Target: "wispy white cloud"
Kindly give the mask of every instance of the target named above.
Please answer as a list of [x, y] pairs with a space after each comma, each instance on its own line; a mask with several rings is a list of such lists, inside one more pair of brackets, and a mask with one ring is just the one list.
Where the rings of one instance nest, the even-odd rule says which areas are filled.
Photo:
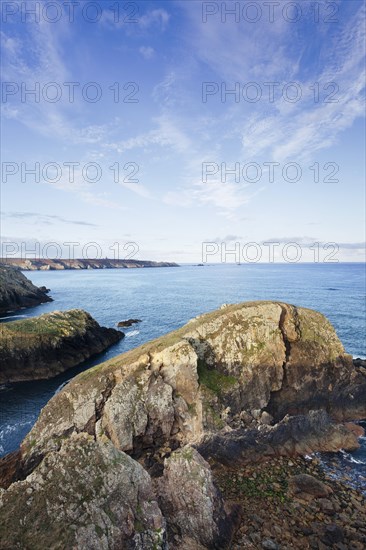
[[164, 9], [155, 9], [147, 12], [138, 19], [139, 25], [143, 28], [148, 28], [157, 25], [163, 30], [165, 29], [170, 19], [170, 14]]
[[155, 49], [150, 46], [141, 46], [139, 49], [139, 51], [143, 57], [147, 60], [150, 60], [154, 58], [155, 56]]
[[59, 223], [74, 225], [78, 225], [90, 227], [98, 227], [98, 225], [96, 224], [80, 220], [69, 220], [57, 215], [44, 214], [31, 212], [2, 212], [0, 215], [3, 219], [11, 219], [27, 221], [33, 224], [36, 223], [49, 225], [53, 225]]
[[[265, 155], [267, 160], [284, 161], [289, 159], [299, 161], [333, 145], [344, 130], [352, 126], [356, 119], [365, 115], [364, 103], [365, 99], [365, 5], [361, 2], [357, 11], [336, 33], [332, 33], [332, 25], [319, 24], [316, 28], [319, 33], [319, 51], [313, 51], [311, 74], [304, 72], [305, 49], [310, 47], [308, 40], [298, 32], [296, 48], [293, 47], [295, 26], [288, 25], [281, 16], [271, 24], [261, 20], [260, 24], [223, 24], [219, 16], [212, 18], [204, 25], [198, 16], [198, 7], [190, 2], [184, 6], [193, 23], [190, 38], [199, 59], [210, 66], [217, 76], [216, 81], [226, 83], [229, 90], [236, 83], [256, 82], [262, 90], [264, 98], [256, 103], [245, 104], [243, 97], [238, 104], [228, 102], [222, 106], [221, 115], [222, 127], [229, 126], [231, 137], [235, 137], [242, 145], [241, 151], [250, 161]], [[282, 90], [283, 86], [292, 81], [298, 82], [303, 98], [297, 103], [291, 103], [283, 99], [270, 103], [265, 82], [277, 82], [276, 90]], [[324, 101], [334, 88], [323, 89], [329, 82], [334, 82], [340, 91], [335, 94], [336, 103], [328, 103]], [[320, 102], [315, 102], [311, 87], [318, 81], [320, 88]]]
[[163, 199], [166, 204], [187, 207], [211, 207], [218, 211], [221, 215], [232, 221], [237, 220], [238, 216], [237, 211], [247, 205], [253, 196], [262, 191], [262, 189], [252, 190], [249, 184], [244, 185], [240, 185], [230, 182], [223, 183], [218, 179], [213, 179], [209, 182], [205, 183], [201, 181], [191, 182], [177, 190], [168, 192], [164, 195]]
[[144, 31], [155, 30], [165, 31], [171, 17], [167, 10], [160, 8], [146, 11], [146, 12], [142, 14], [143, 4], [138, 4], [130, 3], [130, 5], [126, 4], [124, 10], [119, 12], [111, 9], [104, 9], [100, 21], [101, 24], [110, 28], [123, 29], [128, 35], [132, 33], [136, 32], [136, 26], [141, 32]]
[[155, 128], [146, 133], [141, 134], [123, 141], [106, 143], [105, 147], [116, 151], [121, 154], [136, 149], [147, 149], [152, 146], [165, 147], [170, 147], [179, 152], [187, 151], [191, 145], [191, 140], [184, 130], [180, 128], [180, 122], [172, 115], [167, 113], [152, 119]]

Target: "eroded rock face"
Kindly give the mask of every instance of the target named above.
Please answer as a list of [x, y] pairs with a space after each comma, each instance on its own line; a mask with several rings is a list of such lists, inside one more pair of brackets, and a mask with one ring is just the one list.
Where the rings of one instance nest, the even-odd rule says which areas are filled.
[[46, 302], [51, 302], [52, 298], [47, 295], [47, 289], [43, 288], [39, 288], [34, 285], [23, 275], [19, 269], [12, 267], [0, 264], [0, 315], [12, 310], [17, 310], [24, 307], [33, 307]]
[[87, 313], [81, 310], [71, 310], [64, 312], [54, 312], [23, 320], [0, 324], [0, 384], [11, 382], [52, 378], [62, 372], [81, 363], [87, 359], [103, 351], [118, 341], [125, 335], [117, 330], [102, 327]]
[[165, 522], [153, 491], [150, 476], [138, 463], [125, 454], [115, 449], [109, 440], [95, 442], [92, 437], [85, 434], [78, 434], [66, 439], [58, 452], [50, 453], [26, 480], [15, 483], [0, 495], [0, 545], [2, 549], [27, 548], [43, 550], [47, 548], [76, 548], [85, 550], [136, 549], [152, 549], [161, 550], [166, 548]]
[[[84, 447], [84, 440], [95, 446], [96, 458], [106, 445], [122, 456], [128, 455], [147, 476], [153, 478], [160, 511], [168, 526], [167, 536], [170, 547], [179, 549], [226, 548], [229, 540], [222, 537], [225, 531], [220, 522], [227, 526], [230, 522], [212, 480], [207, 460], [226, 466], [234, 461], [245, 464], [277, 457], [303, 455], [318, 450], [335, 451], [341, 448], [356, 449], [358, 432], [349, 425], [333, 424], [334, 419], [350, 420], [366, 417], [365, 390], [365, 375], [346, 353], [330, 323], [319, 313], [277, 302], [252, 302], [231, 306], [196, 318], [180, 329], [82, 373], [74, 379], [44, 407], [37, 422], [22, 444], [21, 451], [6, 461], [0, 461], [0, 484], [4, 487], [15, 481], [1, 497], [14, 507], [18, 497], [16, 491], [33, 476], [44, 477], [50, 465], [47, 460], [61, 461], [62, 468], [71, 469], [71, 463], [57, 458], [69, 444]], [[80, 530], [86, 547], [93, 548], [95, 532]], [[34, 488], [35, 504], [43, 502], [42, 483]], [[150, 539], [139, 540], [133, 548], [155, 548]], [[115, 548], [114, 529], [106, 533], [108, 548]], [[94, 475], [106, 473], [97, 458]], [[70, 483], [71, 510], [75, 489], [67, 476], [66, 487]], [[198, 512], [193, 505], [193, 501], [199, 502]], [[66, 493], [65, 504], [70, 501]]]
[[194, 541], [204, 548], [225, 548], [230, 540], [230, 527], [231, 521], [224, 509], [224, 505], [221, 497], [213, 482], [210, 466], [194, 448], [186, 446], [181, 449], [172, 453], [170, 457], [165, 460], [163, 476], [157, 480], [159, 499], [162, 511], [168, 522], [168, 529], [171, 535], [171, 540], [175, 537], [175, 547], [184, 550]]

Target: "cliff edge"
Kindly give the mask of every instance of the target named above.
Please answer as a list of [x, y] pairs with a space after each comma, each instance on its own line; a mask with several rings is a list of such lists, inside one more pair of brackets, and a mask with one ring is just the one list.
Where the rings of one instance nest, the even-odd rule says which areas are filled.
[[26, 307], [33, 307], [46, 302], [50, 302], [53, 300], [47, 294], [47, 290], [43, 288], [39, 288], [32, 284], [21, 272], [17, 267], [5, 266], [0, 264], [0, 315], [10, 311], [17, 310]]

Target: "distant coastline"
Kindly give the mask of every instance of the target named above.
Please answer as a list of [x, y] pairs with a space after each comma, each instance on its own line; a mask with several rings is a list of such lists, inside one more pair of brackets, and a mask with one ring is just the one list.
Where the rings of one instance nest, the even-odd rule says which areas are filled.
[[0, 258], [0, 265], [4, 265], [16, 267], [24, 271], [39, 271], [62, 270], [74, 270], [97, 269], [115, 269], [138, 268], [174, 267], [179, 267], [179, 265], [173, 262], [160, 262], [140, 260], [136, 260], [96, 259], [91, 260], [83, 259], [32, 259], [12, 258], [10, 259]]

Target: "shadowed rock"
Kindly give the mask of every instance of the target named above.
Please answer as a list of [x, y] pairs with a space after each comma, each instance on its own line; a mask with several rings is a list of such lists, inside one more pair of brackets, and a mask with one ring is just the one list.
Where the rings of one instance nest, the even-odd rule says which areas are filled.
[[0, 324], [0, 384], [13, 382], [51, 378], [64, 371], [81, 363], [87, 359], [103, 351], [124, 337], [123, 333], [113, 329], [102, 327], [87, 313], [81, 310], [71, 310], [66, 312], [55, 312], [22, 320]]
[[53, 300], [46, 294], [50, 291], [44, 287], [39, 288], [34, 285], [22, 274], [20, 270], [14, 267], [5, 266], [0, 264], [0, 315], [10, 311], [18, 310], [27, 307], [33, 307], [46, 302], [50, 302]]
[[210, 548], [214, 549], [225, 548], [230, 541], [232, 530], [233, 522], [230, 516], [225, 510], [223, 501], [213, 481], [211, 470], [209, 465], [196, 450], [189, 446], [187, 446], [177, 451], [173, 452], [169, 458], [164, 461], [164, 470], [163, 475], [156, 483], [161, 509], [168, 522], [167, 526], [170, 533], [176, 535], [176, 549], [185, 550], [193, 542], [200, 544], [204, 548]]
[[252, 462], [268, 460], [272, 457], [293, 457], [319, 451], [328, 452], [336, 452], [342, 449], [355, 450], [359, 448], [358, 437], [343, 424], [333, 424], [327, 414], [323, 411], [311, 411], [307, 416], [286, 417], [273, 427], [265, 427], [250, 430], [242, 429], [227, 431], [213, 435], [207, 435], [197, 447], [198, 451], [207, 459], [211, 458], [225, 465], [230, 465], [233, 461], [244, 464]]

